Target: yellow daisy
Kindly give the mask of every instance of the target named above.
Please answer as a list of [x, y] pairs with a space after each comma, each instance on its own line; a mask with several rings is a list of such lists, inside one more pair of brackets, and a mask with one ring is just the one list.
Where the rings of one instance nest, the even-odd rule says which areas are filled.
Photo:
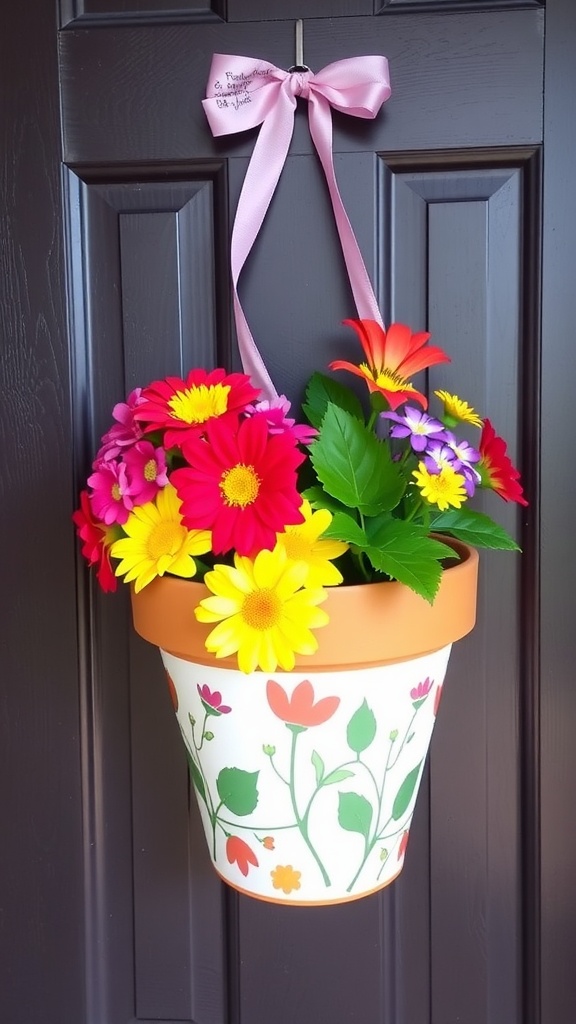
[[115, 571], [117, 576], [125, 575], [125, 582], [135, 581], [135, 591], [138, 592], [155, 578], [167, 572], [177, 576], [188, 578], [195, 576], [196, 566], [193, 556], [208, 552], [211, 548], [211, 532], [206, 530], [189, 530], [183, 525], [179, 510], [181, 503], [173, 486], [168, 484], [159, 491], [154, 500], [133, 509], [123, 527], [126, 536], [112, 544], [109, 554], [121, 560]]
[[277, 542], [285, 551], [289, 560], [305, 562], [308, 567], [308, 576], [305, 584], [311, 588], [338, 585], [344, 579], [338, 569], [330, 561], [338, 557], [348, 550], [348, 544], [331, 539], [321, 540], [321, 536], [332, 522], [332, 514], [324, 508], [313, 512], [309, 502], [304, 500], [299, 510], [305, 517], [304, 523], [286, 527], [285, 532], [277, 535]]
[[224, 658], [237, 652], [239, 669], [247, 674], [259, 667], [264, 671], [271, 672], [279, 666], [289, 672], [294, 666], [296, 654], [313, 654], [319, 645], [311, 630], [327, 623], [328, 615], [316, 606], [325, 600], [326, 594], [321, 588], [302, 589], [309, 571], [303, 562], [290, 562], [283, 547], [277, 545], [273, 551], [261, 550], [254, 560], [235, 554], [234, 567], [220, 564], [206, 574], [204, 582], [214, 596], [203, 599], [195, 611], [198, 621], [218, 624], [206, 638], [206, 648], [218, 658]]
[[462, 475], [457, 473], [450, 464], [443, 465], [438, 473], [430, 473], [423, 462], [420, 462], [417, 470], [412, 473], [423, 498], [432, 504], [436, 504], [441, 511], [445, 511], [451, 506], [459, 509], [467, 498]]
[[446, 426], [451, 427], [455, 426], [460, 422], [466, 422], [478, 427], [482, 427], [483, 423], [482, 419], [468, 403], [457, 396], [449, 393], [443, 390], [438, 390], [433, 393], [444, 403], [444, 410], [442, 419]]

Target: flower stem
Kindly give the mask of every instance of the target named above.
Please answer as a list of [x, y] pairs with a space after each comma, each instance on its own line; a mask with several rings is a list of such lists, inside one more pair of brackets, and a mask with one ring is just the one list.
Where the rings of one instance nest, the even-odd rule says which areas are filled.
[[295, 788], [295, 773], [296, 747], [298, 732], [292, 730], [292, 738], [290, 762], [290, 771], [289, 788], [292, 806], [296, 818], [296, 822], [300, 832], [309, 850], [317, 864], [321, 873], [324, 883], [328, 888], [332, 883], [309, 837], [306, 816], [302, 819], [299, 813], [296, 799]]

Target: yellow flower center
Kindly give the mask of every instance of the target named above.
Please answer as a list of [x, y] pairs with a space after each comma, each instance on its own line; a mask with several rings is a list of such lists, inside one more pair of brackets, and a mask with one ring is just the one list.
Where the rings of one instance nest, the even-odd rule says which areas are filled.
[[247, 595], [242, 606], [242, 616], [249, 627], [259, 631], [265, 631], [277, 625], [281, 615], [282, 604], [279, 597], [272, 589], [262, 589]]
[[253, 466], [240, 463], [230, 469], [225, 471], [220, 482], [220, 489], [226, 505], [244, 508], [255, 501], [259, 493], [261, 481]]
[[220, 416], [227, 411], [230, 388], [228, 385], [217, 384], [208, 386], [204, 385], [195, 386], [184, 391], [178, 391], [173, 395], [168, 404], [175, 418], [190, 424], [204, 423], [211, 418]]
[[144, 468], [144, 477], [146, 481], [151, 482], [155, 481], [157, 476], [157, 469], [155, 460], [151, 458], [146, 464]]
[[407, 391], [415, 391], [414, 387], [404, 378], [400, 375], [389, 370], [385, 370], [377, 371], [375, 367], [370, 367], [364, 363], [358, 366], [365, 376], [379, 387], [390, 392]]
[[164, 555], [177, 553], [185, 537], [186, 531], [182, 524], [175, 521], [163, 520], [155, 525], [148, 536], [146, 544], [147, 552], [150, 559], [155, 562]]
[[122, 496], [121, 491], [119, 484], [115, 482], [112, 486], [111, 491], [111, 496], [114, 501], [120, 501]]

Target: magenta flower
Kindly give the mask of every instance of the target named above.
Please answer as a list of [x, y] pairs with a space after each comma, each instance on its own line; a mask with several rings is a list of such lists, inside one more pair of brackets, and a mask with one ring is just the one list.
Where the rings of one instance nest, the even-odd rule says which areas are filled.
[[96, 471], [89, 477], [87, 483], [93, 489], [90, 499], [91, 508], [95, 516], [107, 525], [115, 523], [122, 524], [126, 522], [134, 504], [133, 498], [134, 488], [128, 476], [126, 466], [120, 462], [102, 460], [96, 467]]
[[205, 684], [201, 687], [198, 683], [197, 689], [205, 710], [209, 715], [218, 716], [222, 714], [228, 714], [232, 709], [231, 707], [222, 703], [222, 694], [218, 691], [212, 692], [209, 687]]
[[286, 397], [282, 395], [272, 401], [264, 400], [248, 406], [245, 411], [247, 415], [251, 416], [260, 414], [265, 417], [268, 428], [269, 434], [279, 434], [288, 432], [292, 435], [296, 443], [307, 444], [314, 440], [319, 432], [313, 427], [306, 424], [296, 424], [294, 419], [287, 416], [292, 405]]
[[406, 406], [402, 415], [395, 412], [385, 412], [381, 414], [382, 418], [390, 420], [394, 423], [390, 431], [390, 436], [397, 438], [409, 438], [412, 449], [417, 452], [423, 452], [426, 448], [430, 438], [445, 440], [445, 429], [442, 423], [416, 407]]
[[419, 682], [416, 687], [412, 688], [410, 692], [410, 696], [412, 699], [413, 706], [416, 710], [424, 703], [432, 688], [434, 681], [428, 677], [423, 681]]
[[160, 489], [168, 484], [168, 480], [165, 450], [161, 447], [155, 448], [151, 441], [141, 440], [124, 452], [123, 461], [127, 468], [133, 496], [136, 504], [140, 505], [153, 500]]
[[143, 432], [141, 426], [134, 418], [134, 411], [145, 401], [141, 396], [142, 388], [136, 388], [129, 395], [126, 402], [116, 404], [113, 409], [113, 419], [117, 421], [102, 438], [102, 443], [94, 463], [94, 469], [102, 459], [107, 461], [114, 458], [133, 445], [143, 437]]

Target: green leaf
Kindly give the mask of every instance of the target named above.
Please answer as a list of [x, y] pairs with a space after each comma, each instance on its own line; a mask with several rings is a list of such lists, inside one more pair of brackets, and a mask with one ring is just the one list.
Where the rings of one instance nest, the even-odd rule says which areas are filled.
[[189, 772], [193, 783], [201, 799], [206, 803], [206, 796], [204, 782], [201, 774], [197, 766], [187, 749], [186, 752], [188, 762]]
[[362, 528], [353, 517], [346, 513], [336, 512], [333, 515], [332, 521], [322, 535], [322, 539], [333, 539], [356, 545], [363, 549], [368, 545], [366, 534]]
[[307, 499], [311, 505], [313, 509], [325, 508], [332, 512], [347, 512], [346, 506], [330, 495], [318, 484], [309, 487], [302, 491], [302, 497]]
[[373, 811], [371, 804], [364, 796], [353, 792], [339, 792], [338, 819], [340, 826], [345, 830], [361, 834], [367, 841], [369, 834]]
[[442, 573], [441, 559], [454, 556], [452, 549], [427, 535], [425, 529], [421, 526], [391, 517], [385, 521], [380, 522], [374, 531], [367, 523], [366, 531], [371, 544], [366, 549], [366, 553], [374, 568], [405, 584], [432, 604], [439, 586]]
[[401, 499], [406, 483], [397, 465], [392, 461], [388, 446], [377, 438], [374, 433], [352, 415], [334, 405], [328, 404], [322, 426], [321, 433], [312, 446], [310, 457], [317, 476], [326, 491], [349, 508], [357, 509], [367, 516], [373, 516], [396, 507]]
[[433, 515], [431, 519], [431, 529], [436, 532], [443, 532], [448, 533], [466, 543], [479, 547], [503, 550], [520, 550], [519, 546], [506, 530], [483, 513], [465, 508], [457, 510], [451, 510]]
[[323, 761], [319, 754], [314, 750], [311, 756], [311, 760], [315, 770], [316, 781], [317, 787], [321, 784], [324, 777], [325, 766]]
[[347, 727], [347, 741], [348, 745], [353, 752], [360, 754], [370, 746], [375, 737], [377, 729], [376, 719], [373, 712], [368, 706], [366, 699], [352, 716]]
[[348, 778], [352, 778], [355, 773], [347, 769], [337, 769], [327, 775], [323, 781], [323, 786], [329, 785], [343, 781]]
[[244, 816], [253, 812], [258, 802], [258, 796], [257, 783], [259, 772], [250, 773], [234, 767], [221, 769], [217, 779], [217, 789], [221, 802], [235, 815]]
[[393, 820], [398, 821], [406, 812], [411, 802], [418, 784], [420, 771], [423, 762], [421, 761], [418, 765], [409, 772], [399, 788], [394, 801], [392, 811], [392, 816]]
[[364, 412], [359, 399], [351, 390], [335, 380], [318, 372], [313, 374], [308, 383], [306, 390], [306, 401], [302, 408], [313, 427], [320, 428], [328, 405], [330, 403], [346, 411], [359, 420], [364, 421]]

